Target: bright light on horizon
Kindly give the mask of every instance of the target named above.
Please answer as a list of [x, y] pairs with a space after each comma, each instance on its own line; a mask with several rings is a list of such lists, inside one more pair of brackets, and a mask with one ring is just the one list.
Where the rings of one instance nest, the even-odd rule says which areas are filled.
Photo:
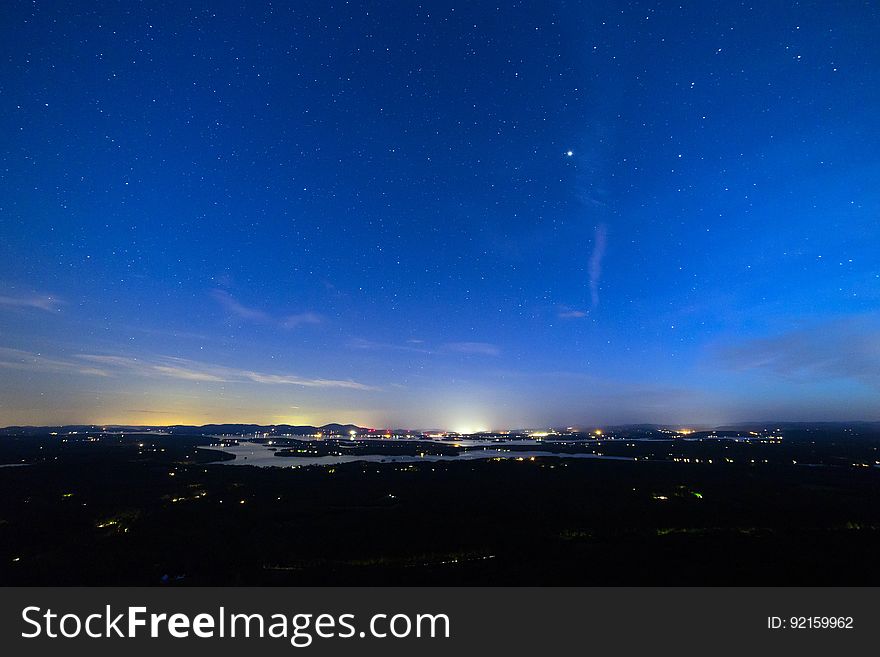
[[488, 431], [488, 429], [477, 425], [468, 424], [454, 426], [456, 427], [452, 429], [455, 433], [464, 434], [471, 434], [483, 432]]

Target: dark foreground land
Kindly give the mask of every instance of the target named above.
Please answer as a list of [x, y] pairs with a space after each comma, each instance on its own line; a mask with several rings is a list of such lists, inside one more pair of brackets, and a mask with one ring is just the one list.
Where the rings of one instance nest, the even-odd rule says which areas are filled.
[[219, 454], [195, 448], [206, 441], [203, 436], [105, 435], [0, 437], [0, 463], [29, 462], [29, 466], [0, 468], [0, 583], [7, 585], [352, 585], [653, 585], [880, 585], [880, 434], [836, 429], [783, 431], [783, 440], [605, 442], [603, 452], [648, 460], [615, 461], [554, 458], [420, 463], [353, 463], [331, 467], [280, 469], [212, 464]]

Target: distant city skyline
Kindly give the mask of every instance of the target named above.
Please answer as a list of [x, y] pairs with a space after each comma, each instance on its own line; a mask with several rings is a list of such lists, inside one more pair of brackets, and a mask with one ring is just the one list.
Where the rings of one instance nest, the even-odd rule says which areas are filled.
[[870, 3], [770, 4], [638, 2], [388, 5], [218, 5], [199, 3], [115, 7], [11, 3], [2, 22], [4, 60], [0, 186], [0, 426], [64, 424], [351, 423], [364, 426], [454, 430], [647, 423], [714, 426], [737, 422], [880, 420], [880, 7]]

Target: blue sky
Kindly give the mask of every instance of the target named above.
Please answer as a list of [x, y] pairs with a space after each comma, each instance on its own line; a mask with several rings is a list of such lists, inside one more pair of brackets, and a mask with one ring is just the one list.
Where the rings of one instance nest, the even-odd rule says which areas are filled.
[[0, 423], [351, 422], [376, 426], [477, 428], [646, 422], [713, 424], [741, 420], [880, 419], [880, 122], [880, 10], [871, 3], [495, 3], [297, 3], [293, 6], [104, 2], [87, 8], [63, 3], [14, 3], [3, 19], [0, 184]]

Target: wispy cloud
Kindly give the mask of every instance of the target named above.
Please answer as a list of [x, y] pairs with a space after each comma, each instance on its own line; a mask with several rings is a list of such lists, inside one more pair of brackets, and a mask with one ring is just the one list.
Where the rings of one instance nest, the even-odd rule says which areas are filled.
[[291, 385], [320, 388], [342, 388], [360, 390], [376, 390], [377, 388], [370, 386], [351, 380], [319, 379], [308, 379], [296, 376], [286, 375], [263, 374], [256, 372], [243, 372], [245, 378], [258, 383], [262, 383], [280, 385]]
[[580, 310], [566, 308], [562, 308], [558, 313], [558, 317], [562, 319], [584, 318], [584, 317], [588, 316], [588, 312]]
[[126, 331], [142, 333], [147, 335], [162, 336], [168, 336], [176, 338], [185, 338], [197, 340], [205, 342], [211, 339], [204, 334], [200, 333], [178, 330], [172, 328], [166, 329], [158, 329], [131, 324], [123, 327]]
[[19, 308], [31, 308], [49, 312], [53, 312], [58, 310], [62, 302], [57, 298], [51, 295], [45, 294], [31, 294], [20, 296], [0, 295], [0, 306]]
[[729, 368], [740, 371], [756, 370], [769, 372], [786, 379], [803, 382], [832, 379], [852, 379], [880, 389], [880, 316], [862, 316], [843, 320], [838, 320], [791, 331], [771, 337], [752, 339], [718, 348], [716, 354], [721, 363]]
[[246, 306], [238, 301], [227, 292], [220, 289], [216, 289], [211, 291], [211, 296], [231, 315], [235, 316], [248, 321], [257, 322], [268, 322], [270, 318], [268, 314], [262, 311]]
[[602, 224], [595, 227], [594, 236], [593, 249], [589, 261], [588, 271], [591, 300], [591, 310], [595, 310], [599, 304], [599, 289], [602, 273], [602, 265], [607, 243], [607, 230], [606, 225]]
[[586, 317], [598, 308], [600, 299], [599, 292], [602, 274], [603, 261], [607, 244], [607, 227], [603, 224], [595, 226], [592, 249], [588, 262], [588, 271], [590, 302], [589, 309], [585, 310], [562, 306], [556, 316], [561, 319], [576, 319]]
[[407, 352], [423, 354], [465, 354], [495, 356], [500, 355], [502, 350], [498, 345], [486, 342], [453, 342], [443, 343], [435, 347], [431, 347], [422, 340], [411, 339], [402, 344], [378, 342], [362, 339], [356, 339], [349, 342], [349, 346], [356, 349], [371, 350], [386, 350]]
[[226, 291], [221, 289], [213, 289], [211, 293], [212, 298], [219, 303], [228, 314], [248, 322], [275, 325], [282, 328], [293, 329], [304, 325], [321, 323], [324, 319], [320, 314], [309, 311], [288, 315], [284, 317], [276, 317], [262, 310], [248, 306], [242, 303]]
[[464, 354], [473, 354], [478, 355], [497, 356], [501, 354], [501, 348], [494, 344], [483, 342], [453, 342], [446, 343], [441, 347], [446, 351]]
[[423, 346], [423, 341], [419, 340], [407, 340], [407, 344], [400, 344], [380, 342], [360, 338], [356, 338], [347, 343], [351, 348], [365, 350], [382, 350], [403, 351], [415, 353], [427, 354], [436, 353], [432, 350]]
[[78, 358], [109, 368], [122, 369], [142, 376], [166, 378], [197, 382], [220, 383], [253, 383], [273, 385], [289, 385], [320, 388], [338, 388], [360, 390], [376, 390], [377, 388], [349, 379], [312, 378], [289, 374], [267, 373], [212, 364], [174, 357], [137, 358], [108, 355], [82, 354]]
[[287, 373], [268, 373], [201, 362], [170, 356], [154, 356], [142, 358], [102, 354], [79, 354], [68, 357], [48, 357], [38, 353], [9, 348], [0, 347], [0, 368], [32, 372], [60, 373], [67, 372], [92, 376], [111, 377], [123, 374], [153, 378], [171, 379], [201, 383], [253, 383], [269, 385], [288, 385], [318, 388], [333, 388], [370, 391], [378, 388], [350, 379], [313, 378]]
[[43, 356], [44, 354], [9, 348], [0, 347], [0, 368], [36, 372], [73, 372], [96, 376], [111, 376], [111, 372], [103, 368], [93, 366], [73, 360]]
[[316, 313], [312, 312], [305, 312], [287, 316], [282, 321], [282, 325], [286, 328], [295, 328], [301, 325], [308, 324], [320, 324], [324, 319]]

